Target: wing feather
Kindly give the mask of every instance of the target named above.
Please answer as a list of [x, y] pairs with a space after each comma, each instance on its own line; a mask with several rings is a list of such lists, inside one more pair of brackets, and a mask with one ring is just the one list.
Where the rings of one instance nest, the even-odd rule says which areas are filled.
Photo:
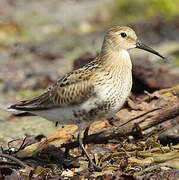
[[94, 87], [92, 81], [93, 78], [95, 73], [89, 70], [79, 69], [67, 74], [67, 75], [60, 79], [44, 93], [41, 95], [35, 98], [29, 100], [23, 101], [21, 103], [13, 105], [9, 108], [26, 111], [31, 111], [42, 110], [57, 107], [62, 107], [81, 103], [91, 96], [94, 92]]

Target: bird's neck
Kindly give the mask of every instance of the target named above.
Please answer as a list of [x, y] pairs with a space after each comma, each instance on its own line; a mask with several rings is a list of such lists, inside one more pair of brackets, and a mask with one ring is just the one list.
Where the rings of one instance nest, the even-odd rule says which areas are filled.
[[102, 62], [101, 62], [105, 68], [109, 69], [109, 68], [114, 70], [115, 69], [122, 69], [131, 70], [132, 66], [132, 65], [131, 61], [130, 56], [127, 50], [121, 49], [115, 50], [108, 48], [106, 48], [102, 50], [100, 54], [100, 58]]

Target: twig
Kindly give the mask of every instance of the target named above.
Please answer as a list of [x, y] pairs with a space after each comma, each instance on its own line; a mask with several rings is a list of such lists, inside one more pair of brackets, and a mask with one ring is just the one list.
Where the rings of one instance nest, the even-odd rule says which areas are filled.
[[160, 112], [158, 115], [150, 119], [146, 125], [143, 125], [142, 129], [145, 130], [162, 123], [163, 122], [167, 121], [171, 119], [173, 119], [177, 117], [178, 117], [179, 120], [179, 103], [174, 106], [172, 107], [169, 107]]
[[142, 114], [133, 118], [122, 124], [118, 126], [118, 128], [123, 126], [134, 120], [135, 120], [144, 116], [147, 114], [157, 110], [161, 109], [163, 108], [156, 108], [154, 109], [153, 109]]
[[25, 168], [29, 167], [29, 166], [20, 160], [16, 158], [13, 156], [6, 154], [0, 153], [0, 157], [3, 157], [11, 160], [14, 161], [22, 167]]
[[8, 162], [0, 161], [0, 169], [3, 165], [5, 167], [18, 168], [20, 165], [14, 162]]
[[162, 163], [160, 164], [154, 165], [146, 168], [143, 170], [142, 170], [139, 172], [134, 173], [134, 176], [139, 176], [143, 175], [143, 174], [154, 170], [165, 166], [172, 167], [166, 163]]

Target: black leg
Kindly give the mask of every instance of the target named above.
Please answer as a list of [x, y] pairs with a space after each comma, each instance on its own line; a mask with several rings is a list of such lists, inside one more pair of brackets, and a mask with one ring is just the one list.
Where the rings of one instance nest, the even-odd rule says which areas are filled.
[[56, 128], [58, 126], [58, 122], [56, 122], [55, 125]]
[[85, 129], [84, 134], [84, 140], [86, 140], [87, 139], [90, 126], [89, 126]]
[[[84, 134], [83, 143], [84, 147], [86, 144], [86, 139], [87, 139], [90, 126], [89, 126], [85, 129]], [[85, 155], [83, 151], [82, 152], [82, 156], [84, 156]]]
[[95, 170], [96, 171], [100, 171], [103, 169], [99, 167], [90, 159], [89, 155], [84, 146], [82, 140], [80, 136], [80, 132], [78, 135], [78, 141], [81, 148], [83, 152], [87, 158], [89, 162], [89, 170], [91, 171]]
[[64, 155], [66, 159], [69, 155], [69, 148], [67, 147], [66, 146], [64, 154]]

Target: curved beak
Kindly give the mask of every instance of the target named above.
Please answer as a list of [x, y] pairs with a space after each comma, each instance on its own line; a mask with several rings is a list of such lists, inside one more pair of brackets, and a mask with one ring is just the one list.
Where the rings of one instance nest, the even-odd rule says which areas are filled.
[[163, 59], [164, 59], [166, 58], [159, 53], [153, 49], [147, 46], [139, 41], [137, 41], [136, 46], [136, 48], [142, 49], [149, 52], [154, 54], [162, 58]]

